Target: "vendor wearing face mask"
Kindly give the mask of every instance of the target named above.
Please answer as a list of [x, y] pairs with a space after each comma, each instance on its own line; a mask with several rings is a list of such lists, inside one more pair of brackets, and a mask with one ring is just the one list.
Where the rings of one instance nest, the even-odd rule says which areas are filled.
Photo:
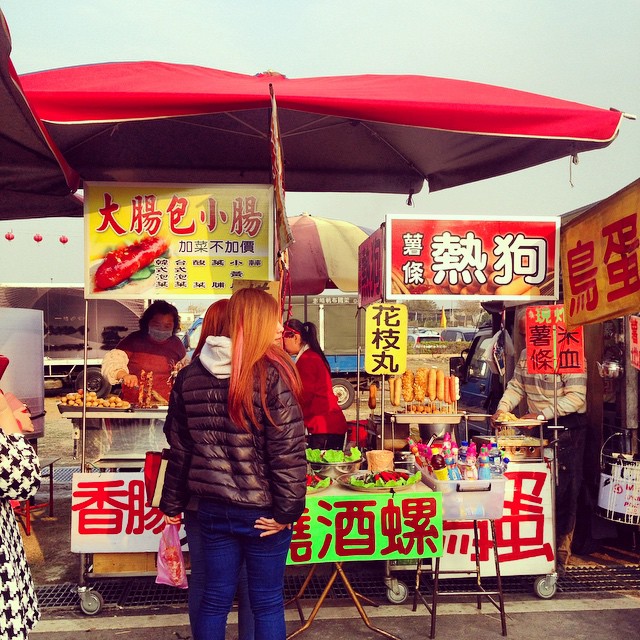
[[102, 373], [111, 384], [122, 383], [122, 398], [134, 405], [139, 404], [139, 389], [141, 373], [153, 374], [152, 394], [151, 403], [159, 405], [167, 405], [171, 389], [172, 378], [186, 362], [186, 349], [175, 333], [179, 330], [179, 315], [177, 309], [166, 301], [157, 300], [146, 309], [139, 321], [140, 330], [132, 333], [124, 338], [115, 349], [106, 354], [102, 366]]
[[[105, 355], [102, 365], [102, 374], [112, 384], [122, 384], [121, 398], [135, 407], [167, 406], [175, 374], [186, 364], [186, 350], [176, 333], [179, 329], [179, 315], [177, 309], [166, 301], [159, 300], [152, 303], [145, 311], [139, 321], [140, 329], [126, 336], [116, 347]], [[89, 431], [98, 441], [99, 456], [107, 452], [114, 456], [124, 453], [144, 454], [146, 450], [158, 450], [167, 445], [162, 431], [163, 419], [138, 419], [134, 418], [104, 419], [100, 432]]]

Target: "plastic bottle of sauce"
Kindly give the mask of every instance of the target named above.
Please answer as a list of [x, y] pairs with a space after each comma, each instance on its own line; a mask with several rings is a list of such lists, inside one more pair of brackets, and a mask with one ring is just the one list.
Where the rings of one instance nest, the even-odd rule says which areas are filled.
[[437, 480], [448, 480], [448, 472], [445, 460], [443, 456], [439, 452], [431, 457], [431, 465], [434, 475]]

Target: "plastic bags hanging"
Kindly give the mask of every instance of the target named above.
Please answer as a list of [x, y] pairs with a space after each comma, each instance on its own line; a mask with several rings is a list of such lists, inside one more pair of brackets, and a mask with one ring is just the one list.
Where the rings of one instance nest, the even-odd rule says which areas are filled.
[[179, 525], [166, 525], [161, 535], [157, 559], [157, 577], [155, 582], [158, 584], [164, 584], [183, 589], [188, 588], [184, 558], [181, 547], [179, 535]]

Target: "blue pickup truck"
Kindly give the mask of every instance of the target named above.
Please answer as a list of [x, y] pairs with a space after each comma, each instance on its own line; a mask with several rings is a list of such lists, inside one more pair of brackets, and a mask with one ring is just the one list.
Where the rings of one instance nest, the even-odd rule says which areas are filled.
[[[451, 374], [460, 377], [460, 398], [458, 405], [460, 410], [472, 414], [483, 415], [492, 415], [495, 411], [502, 394], [505, 380], [492, 371], [490, 364], [493, 357], [493, 352], [490, 344], [493, 333], [491, 325], [485, 325], [478, 329], [468, 349], [464, 349], [460, 356], [450, 358], [449, 366]], [[478, 418], [468, 421], [469, 435], [491, 435], [492, 431], [487, 419]]]
[[[336, 296], [315, 296], [306, 302], [306, 317], [316, 325], [324, 343], [324, 351], [331, 368], [334, 392], [342, 409], [346, 409], [352, 405], [356, 397], [356, 391], [358, 384], [358, 371], [360, 371], [360, 389], [367, 389], [371, 381], [364, 369], [364, 353], [361, 354], [358, 362], [356, 339], [356, 306], [354, 297], [343, 295]], [[200, 337], [202, 322], [202, 317], [197, 317], [185, 333], [182, 340], [190, 356]], [[292, 311], [294, 317], [302, 320], [305, 316], [301, 303], [294, 299]]]

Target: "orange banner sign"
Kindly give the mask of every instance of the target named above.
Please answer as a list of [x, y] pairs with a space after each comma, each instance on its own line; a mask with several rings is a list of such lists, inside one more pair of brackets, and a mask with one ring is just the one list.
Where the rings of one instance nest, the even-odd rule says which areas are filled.
[[640, 310], [640, 247], [638, 214], [640, 206], [640, 179], [633, 183], [562, 226], [561, 235], [563, 286], [568, 325], [573, 326], [604, 321]]

